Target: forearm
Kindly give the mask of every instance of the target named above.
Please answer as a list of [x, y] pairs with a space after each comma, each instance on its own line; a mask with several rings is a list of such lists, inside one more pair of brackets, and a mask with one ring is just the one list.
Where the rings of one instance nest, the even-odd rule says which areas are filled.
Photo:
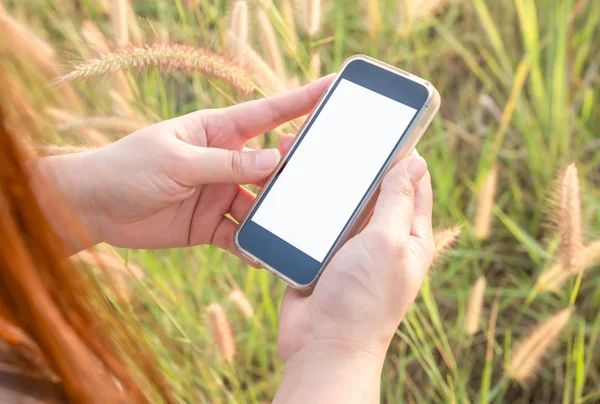
[[285, 363], [282, 382], [274, 400], [274, 404], [305, 403], [362, 403], [380, 403], [380, 378], [384, 357], [366, 351], [350, 349], [333, 345], [322, 345], [317, 347], [308, 346], [296, 354]]
[[54, 229], [66, 244], [68, 254], [75, 253], [99, 242], [97, 235], [92, 206], [93, 202], [90, 189], [94, 180], [93, 175], [88, 175], [85, 160], [86, 152], [40, 158], [31, 162], [32, 178], [37, 199]]

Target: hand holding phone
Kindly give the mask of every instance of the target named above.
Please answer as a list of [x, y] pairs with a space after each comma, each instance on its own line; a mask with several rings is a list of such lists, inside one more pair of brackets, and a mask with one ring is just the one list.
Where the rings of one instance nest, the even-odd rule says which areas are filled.
[[301, 129], [296, 141], [275, 170], [234, 234], [235, 245], [245, 257], [269, 270], [290, 285], [306, 294], [311, 292], [324, 269], [339, 249], [364, 226], [373, 208], [374, 199], [384, 176], [396, 160], [410, 153], [432, 119], [440, 104], [439, 94], [431, 84], [420, 78], [365, 56], [355, 56], [346, 62]]
[[379, 402], [379, 385], [381, 370], [389, 344], [399, 324], [413, 302], [432, 259], [434, 247], [431, 222], [432, 201], [431, 180], [424, 160], [415, 153], [395, 165], [384, 178], [371, 221], [361, 232], [347, 242], [333, 257], [311, 295], [307, 297], [292, 288], [287, 289], [282, 304], [279, 326], [279, 350], [285, 365], [282, 383], [274, 402]]

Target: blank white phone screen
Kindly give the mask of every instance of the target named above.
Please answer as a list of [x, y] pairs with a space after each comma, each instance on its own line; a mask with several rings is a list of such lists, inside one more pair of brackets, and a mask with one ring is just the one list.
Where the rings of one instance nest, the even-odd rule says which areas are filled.
[[341, 80], [265, 197], [252, 218], [254, 222], [321, 263], [335, 242], [417, 111], [412, 108], [345, 79]]

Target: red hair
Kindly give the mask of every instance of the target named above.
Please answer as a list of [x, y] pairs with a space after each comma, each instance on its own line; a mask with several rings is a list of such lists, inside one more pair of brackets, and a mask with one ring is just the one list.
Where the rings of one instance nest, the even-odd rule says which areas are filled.
[[68, 223], [69, 231], [81, 238], [85, 237], [81, 227], [50, 186], [35, 178], [35, 185], [26, 161], [27, 152], [19, 140], [27, 137], [27, 131], [21, 127], [17, 130], [9, 116], [9, 105], [3, 102], [7, 83], [0, 72], [0, 235], [0, 336], [12, 346], [14, 355], [25, 355], [31, 359], [47, 380], [57, 382], [58, 387], [70, 401], [81, 403], [147, 402], [153, 397], [161, 397], [164, 401], [173, 402], [168, 386], [146, 344], [137, 340], [135, 334], [143, 332], [132, 325], [123, 326], [124, 318], [104, 298], [95, 278], [79, 271], [65, 257], [68, 250], [47, 219], [36, 197], [43, 193], [45, 203], [51, 203], [55, 214], [63, 217], [62, 223]]

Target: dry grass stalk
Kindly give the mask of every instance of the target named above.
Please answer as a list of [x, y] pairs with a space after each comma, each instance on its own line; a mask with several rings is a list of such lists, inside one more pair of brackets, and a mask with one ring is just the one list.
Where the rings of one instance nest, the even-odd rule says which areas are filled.
[[92, 148], [84, 146], [70, 145], [66, 145], [60, 146], [51, 144], [41, 147], [37, 149], [38, 155], [45, 156], [51, 156], [68, 154], [84, 152], [92, 150]]
[[132, 41], [135, 45], [139, 45], [143, 43], [143, 37], [142, 32], [139, 26], [137, 21], [137, 17], [130, 1], [127, 1], [127, 16], [130, 36]]
[[489, 364], [492, 362], [494, 353], [494, 346], [496, 329], [496, 325], [498, 314], [500, 295], [500, 293], [498, 293], [495, 298], [492, 305], [490, 316], [490, 320], [487, 334], [486, 355], [486, 360]]
[[[40, 134], [44, 128], [44, 123], [39, 114], [37, 106], [33, 104], [28, 90], [19, 80], [3, 80], [0, 83], [0, 91], [6, 98], [6, 119], [11, 128], [17, 132], [23, 132], [21, 128], [33, 128]], [[30, 139], [25, 131], [25, 135], [21, 137], [25, 141], [22, 145], [27, 147]]]
[[543, 357], [556, 341], [569, 320], [572, 312], [570, 307], [559, 312], [535, 328], [530, 335], [517, 343], [512, 351], [511, 359], [506, 369], [507, 376], [523, 385], [524, 385], [535, 376], [536, 371]]
[[109, 91], [109, 96], [113, 104], [113, 108], [118, 115], [124, 117], [132, 117], [136, 116], [136, 115], [131, 105], [123, 95], [123, 93], [113, 89]]
[[321, 73], [321, 59], [320, 54], [316, 51], [312, 54], [311, 58], [310, 65], [311, 80], [315, 80], [320, 77]]
[[0, 29], [3, 39], [0, 43], [0, 51], [7, 51], [10, 53], [26, 53], [45, 71], [53, 73], [58, 70], [55, 60], [55, 52], [51, 45], [37, 35], [32, 31], [20, 23], [11, 16], [4, 12], [0, 12]]
[[89, 20], [85, 20], [82, 24], [81, 33], [87, 44], [99, 54], [108, 53], [110, 49], [109, 45], [105, 37], [98, 28], [93, 22]]
[[457, 240], [462, 230], [462, 226], [454, 226], [439, 230], [434, 234], [434, 241], [435, 247], [434, 260], [441, 256], [453, 246]]
[[230, 31], [232, 35], [236, 38], [239, 43], [245, 46], [248, 44], [249, 32], [248, 3], [244, 0], [239, 0], [234, 3], [232, 10], [230, 25]]
[[135, 264], [129, 263], [125, 264], [122, 259], [118, 258], [113, 254], [106, 253], [99, 251], [83, 251], [69, 258], [75, 263], [79, 263], [91, 268], [100, 268], [107, 274], [116, 293], [127, 302], [131, 302], [133, 298], [133, 293], [130, 284], [133, 279], [141, 280], [145, 277], [145, 273], [143, 269]]
[[479, 326], [483, 309], [486, 284], [486, 278], [480, 275], [472, 286], [465, 319], [464, 328], [466, 335], [471, 336], [475, 334], [479, 330]]
[[238, 42], [237, 39], [230, 34], [227, 42], [235, 49], [236, 59], [242, 65], [249, 71], [252, 78], [259, 90], [268, 96], [279, 94], [287, 91], [287, 87], [277, 75], [260, 56], [252, 49], [248, 46], [245, 46]]
[[[7, 53], [18, 59], [25, 57], [31, 61], [48, 79], [55, 79], [59, 77], [61, 73], [55, 57], [55, 52], [52, 46], [29, 29], [4, 12], [0, 12], [0, 36], [2, 39], [0, 42], [0, 54]], [[74, 90], [69, 85], [59, 89], [64, 98], [69, 102], [70, 106], [78, 111], [81, 110], [81, 106], [80, 101]]]
[[292, 76], [287, 80], [287, 86], [289, 89], [293, 89], [298, 88], [302, 86], [299, 76], [294, 76], [296, 75]]
[[379, 34], [381, 26], [381, 15], [379, 7], [379, 0], [367, 0], [366, 8], [367, 18], [367, 27], [370, 38], [373, 39], [377, 38]]
[[321, 10], [321, 0], [304, 0], [304, 5], [305, 9], [304, 14], [305, 18], [304, 19], [305, 29], [308, 35], [313, 36], [320, 30]]
[[[78, 120], [78, 118], [66, 111], [59, 109], [50, 107], [45, 110], [46, 114], [54, 121], [57, 126], [65, 125], [69, 125], [70, 123]], [[110, 139], [109, 139], [103, 134], [99, 132], [94, 129], [87, 127], [81, 127], [80, 130], [81, 136], [95, 146], [103, 146], [111, 143]]]
[[111, 6], [111, 1], [113, 0], [94, 0], [92, 3], [97, 13], [105, 16], [110, 14]]
[[278, 77], [283, 80], [285, 79], [285, 69], [283, 60], [273, 26], [266, 12], [262, 9], [258, 11], [258, 23], [261, 40], [266, 48], [269, 62], [270, 65]]
[[291, 0], [282, 0], [281, 5], [281, 10], [283, 18], [285, 22], [288, 33], [290, 37], [290, 40], [287, 45], [286, 51], [289, 56], [295, 55], [297, 51], [297, 35], [295, 19], [295, 14], [294, 9], [292, 5]]
[[230, 326], [225, 312], [222, 306], [217, 303], [212, 303], [207, 309], [210, 321], [212, 333], [216, 343], [218, 346], [222, 356], [227, 362], [232, 362], [236, 351], [236, 347]]
[[73, 71], [57, 80], [59, 84], [79, 79], [86, 79], [90, 77], [123, 70], [142, 70], [152, 66], [164, 71], [181, 71], [186, 73], [199, 72], [226, 81], [243, 93], [249, 93], [255, 88], [252, 80], [246, 70], [237, 63], [229, 59], [201, 49], [182, 45], [153, 44], [139, 47], [131, 47], [111, 52], [95, 59], [88, 60], [74, 67]]
[[129, 31], [128, 4], [128, 0], [112, 0], [111, 15], [115, 45], [118, 48], [125, 48], [129, 43]]
[[254, 316], [254, 310], [251, 304], [247, 298], [241, 290], [235, 288], [229, 295], [229, 299], [236, 307], [245, 317], [250, 318]]
[[[547, 270], [541, 273], [536, 282], [535, 289], [538, 291], [545, 291], [558, 292], [573, 273], [565, 271], [560, 261], [555, 263]], [[583, 248], [581, 255], [581, 265], [580, 270], [585, 271], [591, 268], [595, 265], [600, 262], [600, 239], [592, 242]]]
[[473, 228], [473, 234], [476, 239], [481, 240], [487, 239], [490, 235], [493, 216], [493, 209], [495, 201], [495, 197], [497, 182], [498, 169], [496, 165], [494, 165], [487, 174], [484, 180], [479, 193], [477, 208]]
[[102, 266], [113, 273], [120, 276], [131, 278], [143, 279], [145, 276], [144, 270], [140, 267], [130, 262], [126, 264], [122, 259], [112, 254], [99, 251], [82, 251], [69, 258], [74, 262], [83, 264], [87, 266], [96, 267]]
[[142, 120], [136, 119], [117, 117], [83, 117], [85, 118], [76, 119], [64, 124], [58, 125], [57, 129], [62, 132], [72, 132], [78, 129], [85, 128], [89, 128], [98, 129], [107, 132], [121, 134], [130, 134], [149, 125], [147, 122]]
[[557, 221], [559, 233], [561, 237], [560, 246], [560, 258], [563, 268], [574, 273], [579, 271], [581, 264], [582, 242], [582, 230], [580, 186], [578, 176], [578, 171], [575, 164], [570, 164], [563, 173], [559, 181], [558, 191], [559, 193], [558, 197], [559, 207]]

